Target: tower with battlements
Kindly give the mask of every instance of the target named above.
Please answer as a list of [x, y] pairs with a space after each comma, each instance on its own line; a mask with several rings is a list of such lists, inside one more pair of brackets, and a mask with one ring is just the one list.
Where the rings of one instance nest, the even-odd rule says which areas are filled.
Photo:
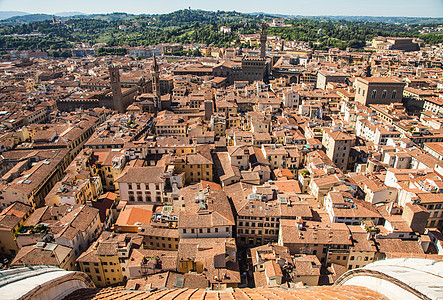
[[261, 25], [260, 42], [260, 58], [264, 59], [266, 55], [267, 34], [266, 31], [267, 27], [266, 23], [264, 23]]

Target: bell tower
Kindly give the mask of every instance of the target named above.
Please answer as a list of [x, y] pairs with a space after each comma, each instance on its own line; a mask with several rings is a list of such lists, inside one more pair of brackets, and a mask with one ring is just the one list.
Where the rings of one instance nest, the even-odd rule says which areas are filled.
[[151, 67], [152, 83], [152, 90], [155, 100], [155, 104], [158, 111], [162, 110], [161, 109], [161, 99], [160, 80], [159, 76], [160, 74], [159, 67], [157, 63], [155, 53], [153, 57], [153, 62]]
[[120, 78], [119, 67], [115, 65], [110, 65], [108, 68], [110, 80], [110, 83], [112, 94], [113, 103], [114, 109], [119, 111], [120, 112], [124, 112], [125, 108], [123, 103], [121, 85]]

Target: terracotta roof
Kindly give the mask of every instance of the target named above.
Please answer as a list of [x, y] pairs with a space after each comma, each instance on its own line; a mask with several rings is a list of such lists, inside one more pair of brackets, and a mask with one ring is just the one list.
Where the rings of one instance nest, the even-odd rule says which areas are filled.
[[119, 182], [126, 183], [163, 183], [165, 180], [163, 176], [164, 172], [164, 167], [127, 167], [123, 172], [115, 181], [116, 182], [121, 183]]
[[59, 266], [69, 255], [73, 255], [73, 251], [72, 248], [61, 245], [48, 243], [47, 245], [46, 243], [40, 246], [38, 244], [24, 247], [20, 249], [16, 256], [10, 265], [17, 266], [22, 266], [23, 264], [30, 265], [48, 265]]
[[81, 298], [94, 300], [111, 298], [115, 300], [135, 298], [140, 299], [144, 298], [161, 299], [159, 298], [168, 299], [184, 300], [191, 299], [224, 299], [253, 300], [260, 299], [264, 300], [273, 299], [311, 299], [328, 300], [341, 299], [345, 295], [347, 300], [376, 299], [384, 300], [388, 299], [375, 291], [363, 287], [347, 285], [349, 286], [322, 286], [297, 289], [269, 288], [271, 287], [253, 288], [237, 288], [220, 291], [214, 291], [202, 289], [184, 288], [161, 289], [152, 291], [140, 291], [126, 290], [122, 287], [116, 287], [101, 289], [81, 289], [72, 293], [65, 298], [68, 300]]
[[153, 209], [153, 205], [142, 205], [144, 206], [137, 205], [132, 206], [126, 206], [124, 210], [120, 213], [118, 218], [115, 224], [117, 226], [132, 226], [139, 222], [141, 224], [146, 223], [150, 223]]
[[321, 222], [307, 221], [303, 222], [304, 224], [301, 230], [297, 227], [297, 220], [280, 219], [280, 225], [281, 237], [283, 244], [319, 244], [342, 245], [351, 245], [350, 232], [346, 225], [342, 223], [325, 224]]

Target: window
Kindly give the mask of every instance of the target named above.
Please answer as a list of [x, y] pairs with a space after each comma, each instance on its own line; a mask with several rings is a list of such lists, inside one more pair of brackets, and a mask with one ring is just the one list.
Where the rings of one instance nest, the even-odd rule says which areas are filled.
[[215, 228], [215, 232], [217, 233], [218, 232], [218, 228]]
[[352, 256], [351, 255], [350, 260], [354, 260], [354, 256]]
[[387, 95], [387, 91], [385, 90], [383, 90], [381, 98], [384, 99], [385, 99]]
[[375, 90], [373, 90], [372, 93], [371, 98], [374, 99], [376, 98], [377, 91]]
[[392, 99], [396, 99], [397, 95], [397, 91], [395, 90], [393, 90], [392, 95]]
[[226, 227], [226, 232], [229, 232], [229, 227]]
[[101, 281], [101, 276], [97, 276], [97, 281]]

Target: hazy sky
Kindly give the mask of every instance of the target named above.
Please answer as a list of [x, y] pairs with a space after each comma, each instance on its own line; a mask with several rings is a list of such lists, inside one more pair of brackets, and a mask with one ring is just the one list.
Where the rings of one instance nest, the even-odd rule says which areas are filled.
[[185, 8], [191, 7], [192, 9], [236, 11], [243, 12], [257, 12], [278, 13], [292, 15], [338, 15], [383, 16], [412, 16], [443, 17], [443, 0], [230, 0], [212, 1], [190, 0], [122, 0], [75, 0], [71, 1], [59, 0], [0, 0], [0, 11], [23, 11], [31, 13], [54, 13], [71, 11], [89, 13], [125, 12], [138, 14], [143, 13], [166, 13]]

